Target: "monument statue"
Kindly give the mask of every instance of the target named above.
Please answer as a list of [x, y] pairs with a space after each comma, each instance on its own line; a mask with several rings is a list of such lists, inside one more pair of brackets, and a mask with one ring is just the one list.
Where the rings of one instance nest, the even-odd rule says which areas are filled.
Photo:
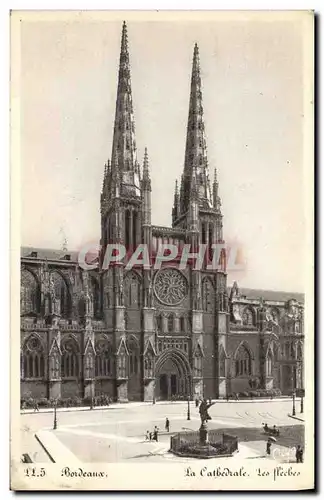
[[199, 408], [199, 412], [201, 420], [201, 423], [202, 425], [209, 420], [211, 420], [211, 418], [208, 412], [208, 409], [216, 403], [212, 403], [208, 404], [205, 398], [201, 403]]

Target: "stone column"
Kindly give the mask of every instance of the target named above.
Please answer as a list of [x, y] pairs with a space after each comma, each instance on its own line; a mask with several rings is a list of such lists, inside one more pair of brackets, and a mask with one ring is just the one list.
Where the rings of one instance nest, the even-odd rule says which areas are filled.
[[134, 212], [132, 208], [130, 208], [129, 211], [130, 215], [129, 220], [129, 235], [130, 247], [133, 249], [135, 243], [133, 240], [133, 214]]
[[[149, 342], [155, 347], [155, 336], [154, 319], [155, 309], [151, 307], [144, 307], [143, 310], [143, 346], [145, 350]], [[152, 359], [153, 365], [153, 379], [145, 379], [145, 371], [143, 368], [143, 381], [142, 381], [144, 389], [143, 400], [146, 401], [153, 401], [155, 394], [155, 383], [156, 385], [155, 376], [155, 358], [153, 354], [154, 359]], [[144, 358], [144, 356], [141, 357]]]
[[48, 395], [49, 399], [57, 399], [61, 398], [61, 354], [60, 350], [61, 340], [61, 336], [60, 332], [56, 326], [55, 327], [55, 321], [50, 330], [49, 335], [49, 343], [50, 349], [48, 363]]

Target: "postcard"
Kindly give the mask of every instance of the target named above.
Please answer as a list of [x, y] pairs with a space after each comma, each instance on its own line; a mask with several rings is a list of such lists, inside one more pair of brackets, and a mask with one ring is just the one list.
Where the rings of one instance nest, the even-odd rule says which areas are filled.
[[310, 490], [314, 488], [314, 415], [313, 214], [314, 14], [310, 11], [52, 11], [11, 11], [11, 490], [183, 491]]

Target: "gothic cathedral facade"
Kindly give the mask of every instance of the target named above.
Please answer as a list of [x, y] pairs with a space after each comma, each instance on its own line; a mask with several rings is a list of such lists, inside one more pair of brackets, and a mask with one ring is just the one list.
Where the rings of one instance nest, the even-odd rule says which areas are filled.
[[101, 214], [101, 249], [96, 270], [87, 271], [80, 267], [76, 252], [23, 248], [21, 258], [21, 394], [39, 398], [93, 397], [104, 393], [117, 401], [150, 401], [162, 399], [197, 397], [224, 398], [231, 394], [249, 391], [253, 388], [276, 389], [288, 394], [294, 389], [303, 387], [303, 352], [304, 338], [303, 315], [303, 296], [277, 292], [240, 290], [236, 283], [228, 289], [225, 263], [217, 270], [208, 270], [206, 266], [196, 270], [193, 265], [182, 269], [167, 263], [160, 268], [137, 266], [128, 271], [122, 263], [107, 268], [103, 265], [106, 246], [111, 243], [121, 243], [130, 251], [145, 243], [153, 256], [162, 243], [173, 244], [180, 250], [188, 243], [193, 249], [204, 243], [208, 250], [212, 243], [223, 244], [223, 223], [216, 170], [211, 186], [208, 169], [198, 45], [194, 46], [184, 167], [179, 189], [176, 181], [172, 214], [172, 227], [154, 226], [151, 219], [151, 184], [149, 160], [146, 149], [142, 168], [137, 161], [127, 31], [123, 23], [112, 153], [106, 165], [100, 202]]

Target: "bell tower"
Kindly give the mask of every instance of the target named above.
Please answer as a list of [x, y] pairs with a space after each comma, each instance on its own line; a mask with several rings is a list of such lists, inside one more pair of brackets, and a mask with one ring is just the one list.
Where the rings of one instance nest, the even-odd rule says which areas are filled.
[[107, 270], [104, 265], [104, 258], [108, 243], [125, 245], [127, 252], [131, 253], [142, 240], [142, 201], [140, 168], [136, 155], [135, 124], [133, 112], [129, 53], [128, 48], [127, 26], [124, 21], [122, 31], [117, 92], [113, 139], [111, 158], [105, 165], [102, 191], [101, 196], [101, 244], [100, 267], [102, 281], [104, 312], [106, 327], [112, 329], [114, 333], [114, 347], [116, 359], [116, 396], [118, 401], [128, 401], [128, 354], [125, 325], [124, 282], [125, 271], [123, 262], [117, 262]]
[[141, 236], [141, 175], [136, 153], [135, 126], [133, 111], [129, 54], [128, 47], [127, 27], [124, 21], [122, 29], [119, 69], [115, 115], [113, 139], [111, 158], [105, 166], [103, 185], [101, 197], [101, 243], [103, 251], [108, 243], [123, 243], [130, 252], [140, 242]]
[[[198, 44], [195, 44], [193, 55], [185, 153], [183, 173], [181, 177], [180, 194], [176, 183], [172, 213], [172, 227], [185, 229], [187, 242], [191, 244], [191, 248], [195, 249], [199, 245], [206, 245], [206, 251], [204, 264], [206, 275], [209, 270], [209, 277], [214, 286], [215, 294], [215, 311], [214, 338], [212, 343], [204, 333], [204, 304], [207, 299], [203, 296], [202, 273], [192, 268], [191, 272], [192, 316], [192, 332], [193, 354], [204, 348], [206, 354], [205, 363], [214, 363], [213, 374], [210, 378], [208, 391], [216, 396], [223, 394], [224, 390], [223, 385], [219, 380], [219, 353], [221, 349], [221, 345], [225, 346], [228, 327], [228, 309], [226, 263], [224, 250], [220, 251], [219, 258], [215, 259], [215, 267], [210, 269], [213, 259], [213, 250], [212, 245], [217, 244], [223, 247], [223, 218], [221, 210], [221, 203], [216, 168], [214, 172], [214, 180], [211, 188], [208, 166], [207, 148], [205, 131], [201, 73]], [[195, 390], [197, 394], [202, 392], [202, 385], [206, 386], [206, 381], [194, 377]], [[207, 360], [208, 355], [213, 351], [212, 360]]]

